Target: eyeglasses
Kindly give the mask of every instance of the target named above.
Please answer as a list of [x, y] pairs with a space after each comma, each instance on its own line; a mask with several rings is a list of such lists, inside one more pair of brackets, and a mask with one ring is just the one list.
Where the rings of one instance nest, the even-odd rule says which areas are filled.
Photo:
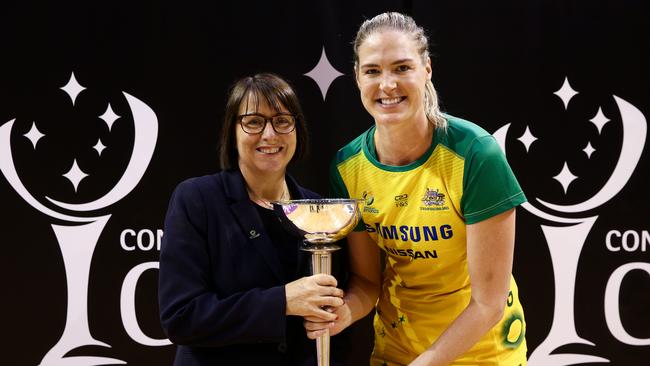
[[290, 114], [279, 114], [268, 118], [259, 114], [247, 114], [245, 115], [241, 115], [237, 117], [243, 131], [249, 134], [259, 134], [263, 132], [266, 127], [267, 122], [271, 122], [272, 127], [275, 132], [279, 134], [286, 134], [290, 133], [295, 129], [296, 117]]

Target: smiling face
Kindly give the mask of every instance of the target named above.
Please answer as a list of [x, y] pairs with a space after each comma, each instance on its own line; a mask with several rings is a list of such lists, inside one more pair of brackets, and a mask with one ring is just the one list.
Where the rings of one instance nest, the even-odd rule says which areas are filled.
[[414, 41], [405, 33], [393, 30], [382, 30], [369, 35], [360, 46], [358, 50], [358, 65], [356, 71], [356, 79], [360, 90], [362, 102], [367, 111], [372, 115], [377, 124], [415, 123], [428, 121], [424, 110], [424, 98], [427, 80], [431, 78], [431, 71], [430, 60], [423, 61]]
[[[287, 166], [295, 153], [297, 141], [295, 129], [287, 134], [279, 134], [274, 131], [269, 120], [261, 134], [249, 134], [243, 131], [241, 125], [237, 122], [235, 136], [238, 155], [238, 162], [240, 170], [252, 173], [252, 176], [265, 176], [275, 173], [284, 175]], [[273, 109], [262, 97], [258, 102], [256, 96], [250, 95], [242, 100], [239, 110], [239, 115], [252, 114], [259, 114], [267, 118], [280, 114], [291, 114], [283, 105], [280, 110]]]

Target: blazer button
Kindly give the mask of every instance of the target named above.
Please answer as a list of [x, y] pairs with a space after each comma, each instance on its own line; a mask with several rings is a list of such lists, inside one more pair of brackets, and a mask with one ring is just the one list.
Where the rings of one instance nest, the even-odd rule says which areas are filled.
[[278, 344], [277, 350], [282, 353], [286, 353], [287, 347], [286, 341], [285, 343], [284, 341]]

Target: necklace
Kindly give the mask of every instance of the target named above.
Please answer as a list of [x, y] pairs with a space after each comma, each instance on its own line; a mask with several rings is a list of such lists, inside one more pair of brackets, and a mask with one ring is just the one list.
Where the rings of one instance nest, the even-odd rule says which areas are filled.
[[[258, 195], [253, 192], [251, 188], [247, 185], [246, 187], [250, 198], [253, 202], [262, 207], [268, 209], [273, 209], [273, 206], [271, 202], [276, 200], [269, 200], [265, 199]], [[290, 199], [290, 194], [286, 182], [286, 180], [283, 185], [283, 189], [281, 197], [278, 200], [282, 201]]]

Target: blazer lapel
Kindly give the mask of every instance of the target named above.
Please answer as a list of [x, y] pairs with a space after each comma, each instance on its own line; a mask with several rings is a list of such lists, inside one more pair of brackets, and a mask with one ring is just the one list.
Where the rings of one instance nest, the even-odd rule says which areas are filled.
[[247, 243], [260, 253], [275, 276], [282, 281], [286, 281], [286, 275], [282, 266], [276, 249], [271, 241], [253, 204], [249, 199], [245, 187], [244, 180], [239, 171], [223, 171], [226, 194], [231, 200], [230, 208], [240, 227], [241, 232], [246, 238]]

